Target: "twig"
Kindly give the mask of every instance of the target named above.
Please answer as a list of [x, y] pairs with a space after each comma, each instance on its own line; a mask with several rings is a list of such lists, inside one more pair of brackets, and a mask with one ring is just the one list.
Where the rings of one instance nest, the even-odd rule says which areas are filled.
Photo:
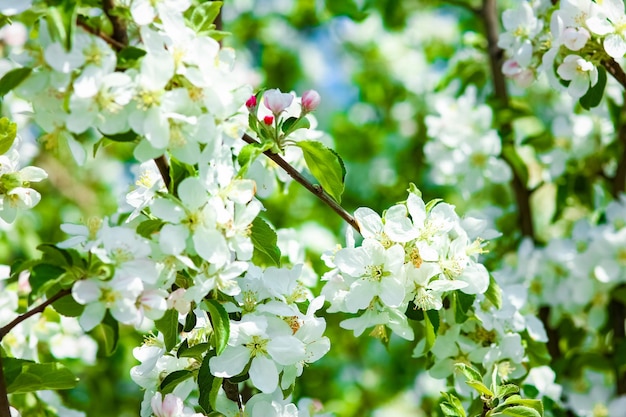
[[[299, 172], [294, 168], [279, 155], [268, 150], [263, 153], [278, 165], [285, 170], [286, 173], [312, 193], [333, 210], [358, 232], [360, 232], [359, 226], [355, 219], [323, 190], [321, 186], [312, 184]], [[248, 143], [252, 144], [256, 144], [260, 143], [246, 133], [241, 138]]]
[[626, 125], [624, 124], [619, 128], [618, 135], [618, 145], [621, 145], [622, 149], [622, 152], [618, 162], [617, 168], [611, 183], [611, 191], [614, 198], [618, 198], [620, 194], [626, 191]]
[[8, 395], [7, 384], [4, 376], [2, 360], [2, 355], [0, 355], [0, 417], [11, 417], [10, 409], [10, 405], [8, 399]]
[[239, 409], [242, 414], [243, 412], [243, 406], [240, 395], [239, 391], [238, 384], [230, 382], [227, 378], [222, 381], [222, 387], [224, 390], [226, 397], [237, 404]]
[[109, 19], [112, 25], [113, 29], [113, 39], [123, 45], [128, 45], [128, 36], [126, 24], [123, 19], [111, 12], [115, 6], [115, 0], [103, 0], [102, 3], [103, 10]]
[[16, 326], [30, 317], [36, 314], [43, 312], [44, 309], [56, 301], [70, 294], [71, 292], [71, 288], [67, 288], [60, 291], [36, 307], [20, 315], [6, 325], [0, 328], [0, 341]]
[[610, 74], [626, 89], [626, 74], [620, 65], [612, 58], [608, 58], [600, 62]]
[[79, 16], [77, 20], [77, 25], [81, 27], [88, 32], [94, 35], [99, 37], [112, 46], [115, 50], [119, 51], [125, 47], [125, 44], [122, 43], [111, 37], [99, 29], [91, 27], [84, 19]]
[[[496, 5], [496, 0], [483, 0], [483, 5], [481, 11], [481, 16], [484, 24], [488, 42], [488, 52], [495, 96], [503, 108], [509, 108], [509, 100], [505, 77], [501, 70], [503, 55], [503, 50], [497, 46], [499, 33], [498, 26], [498, 17]], [[519, 224], [523, 236], [529, 237], [535, 241], [535, 234], [532, 219], [532, 213], [530, 203], [530, 199], [531, 191], [524, 182], [515, 168], [513, 161], [503, 154], [501, 157], [510, 167], [513, 173], [513, 177], [511, 182], [518, 208]], [[500, 126], [499, 133], [503, 141], [512, 135], [512, 128], [511, 124], [507, 122]]]
[[167, 190], [174, 191], [169, 189], [171, 183], [169, 167], [168, 163], [164, 155], [162, 155], [157, 158], [153, 159], [158, 168]]

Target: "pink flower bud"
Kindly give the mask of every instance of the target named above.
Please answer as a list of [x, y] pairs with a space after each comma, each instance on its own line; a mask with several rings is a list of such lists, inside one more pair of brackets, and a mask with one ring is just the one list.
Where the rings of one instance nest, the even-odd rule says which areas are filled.
[[255, 95], [252, 95], [245, 103], [245, 104], [249, 111], [251, 111], [257, 107], [257, 99]]
[[314, 90], [306, 90], [302, 95], [301, 104], [302, 102], [302, 107], [305, 112], [310, 112], [315, 110], [318, 106], [320, 104], [321, 98], [318, 92]]
[[274, 117], [270, 115], [264, 117], [263, 122], [267, 125], [272, 125], [273, 121], [274, 121]]
[[290, 94], [286, 93], [282, 93], [277, 89], [266, 90], [263, 97], [265, 106], [276, 116], [283, 112], [286, 108], [290, 106], [293, 100], [294, 96]]

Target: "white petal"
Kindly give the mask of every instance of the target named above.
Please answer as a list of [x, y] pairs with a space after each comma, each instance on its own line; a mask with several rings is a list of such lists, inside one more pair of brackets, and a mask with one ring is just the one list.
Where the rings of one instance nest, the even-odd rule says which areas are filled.
[[278, 372], [274, 361], [264, 356], [256, 356], [252, 361], [249, 372], [250, 378], [253, 384], [264, 393], [273, 393], [276, 389], [278, 385]]
[[237, 375], [243, 371], [250, 359], [250, 351], [245, 347], [240, 345], [235, 347], [228, 346], [221, 355], [210, 358], [209, 366], [212, 374], [218, 377], [231, 377]]
[[288, 365], [292, 365], [305, 359], [305, 349], [304, 345], [300, 340], [293, 336], [279, 336], [273, 338], [268, 342], [267, 349], [268, 352], [272, 357], [276, 363], [287, 366]]

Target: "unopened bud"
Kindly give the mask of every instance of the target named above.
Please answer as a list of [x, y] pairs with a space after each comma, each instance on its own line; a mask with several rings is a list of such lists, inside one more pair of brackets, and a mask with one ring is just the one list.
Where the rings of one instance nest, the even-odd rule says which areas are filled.
[[253, 111], [257, 106], [257, 99], [255, 95], [252, 95], [245, 103], [245, 104], [249, 111]]
[[313, 90], [306, 90], [302, 95], [301, 104], [302, 102], [302, 107], [303, 111], [307, 112], [312, 112], [317, 108], [321, 101], [321, 97], [317, 91]]
[[265, 106], [276, 116], [277, 116], [290, 106], [293, 100], [294, 96], [288, 93], [283, 93], [277, 89], [272, 89], [266, 91], [263, 98]]
[[265, 116], [263, 120], [264, 123], [269, 126], [270, 125], [272, 125], [274, 120], [274, 117], [270, 115], [266, 116]]

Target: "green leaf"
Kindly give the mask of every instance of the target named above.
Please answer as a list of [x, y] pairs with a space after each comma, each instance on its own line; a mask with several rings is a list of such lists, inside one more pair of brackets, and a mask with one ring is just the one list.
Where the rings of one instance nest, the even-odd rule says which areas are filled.
[[265, 254], [270, 261], [276, 266], [280, 266], [281, 252], [277, 245], [277, 236], [275, 231], [270, 227], [268, 223], [258, 216], [252, 223], [251, 236], [250, 235], [255, 250]]
[[[205, 412], [207, 413], [213, 410], [215, 402], [211, 403], [211, 393], [213, 384], [215, 377], [211, 374], [209, 364], [210, 358], [215, 356], [215, 351], [212, 350], [207, 352], [198, 371], [197, 382], [199, 389], [199, 395], [198, 402]], [[221, 384], [221, 378], [216, 378], [220, 380], [220, 386]]]
[[61, 43], [67, 51], [71, 51], [72, 47], [73, 36], [76, 29], [77, 11], [78, 2], [71, 0], [65, 0], [59, 5], [52, 6], [47, 9], [47, 13], [45, 17], [48, 24], [49, 33], [53, 41], [57, 41]]
[[476, 380], [471, 380], [473, 381], [466, 381], [466, 384], [473, 388], [480, 393], [485, 395], [489, 397], [494, 397], [494, 393], [485, 385], [480, 381]]
[[476, 296], [463, 293], [459, 291], [456, 291], [452, 293], [453, 306], [454, 304], [455, 319], [456, 323], [462, 324], [466, 321], [468, 317], [467, 313], [473, 304]]
[[141, 222], [137, 227], [137, 233], [141, 236], [147, 239], [151, 239], [153, 234], [158, 233], [165, 223], [159, 219], [148, 219]]
[[204, 301], [204, 305], [210, 316], [211, 324], [213, 328], [214, 338], [213, 338], [215, 345], [217, 355], [220, 355], [226, 347], [229, 339], [230, 331], [230, 322], [228, 314], [222, 305], [216, 300], [210, 299]]
[[[71, 295], [67, 295], [53, 302], [51, 306], [56, 312], [64, 316], [69, 317], [77, 317], [81, 315], [85, 308], [85, 306], [78, 303], [74, 299]], [[46, 297], [50, 298], [59, 292], [61, 288], [57, 283], [46, 290]]]
[[123, 133], [115, 134], [103, 134], [103, 136], [112, 141], [119, 142], [133, 142], [139, 137], [137, 133], [132, 130]]
[[256, 159], [259, 156], [264, 152], [272, 148], [273, 144], [272, 142], [266, 142], [262, 143], [253, 143], [245, 145], [241, 150], [238, 155], [238, 162], [241, 167], [237, 175], [239, 177], [243, 177], [246, 173], [250, 166]]
[[193, 8], [193, 11], [189, 19], [191, 27], [198, 33], [210, 30], [215, 27], [214, 22], [219, 14], [223, 2], [219, 1], [210, 1], [201, 4]]
[[193, 166], [183, 163], [174, 158], [170, 158], [170, 177], [171, 181], [170, 186], [170, 192], [173, 192], [175, 189], [174, 195], [178, 196], [177, 191], [177, 187], [185, 178], [190, 177], [195, 175], [195, 170]]
[[16, 68], [7, 72], [0, 80], [0, 97], [3, 97], [27, 78], [32, 72], [32, 68], [28, 67], [23, 67], [19, 68]]
[[65, 269], [61, 268], [57, 266], [45, 263], [40, 263], [32, 268], [29, 280], [31, 287], [31, 293], [34, 297], [38, 296], [41, 289], [49, 288], [49, 285], [44, 287], [44, 285], [50, 282], [54, 283], [61, 275], [65, 273]]
[[466, 413], [461, 402], [457, 397], [452, 394], [445, 392], [441, 392], [442, 397], [444, 397], [444, 402], [441, 403], [440, 406], [445, 416], [452, 417], [466, 417]]
[[167, 394], [172, 392], [180, 383], [193, 376], [193, 372], [188, 370], [179, 370], [171, 373], [166, 376], [163, 380], [160, 385], [160, 391], [164, 396]]
[[63, 249], [56, 246], [52, 244], [40, 244], [36, 249], [43, 252], [42, 259], [44, 261], [51, 264], [62, 267], [69, 267], [73, 266], [74, 262], [73, 258], [76, 257], [80, 258], [78, 252], [72, 249]]
[[281, 129], [285, 136], [287, 136], [297, 129], [306, 128], [310, 128], [310, 121], [305, 117], [299, 118], [295, 117], [291, 117], [286, 120], [282, 123]]
[[53, 390], [70, 389], [76, 386], [78, 380], [71, 371], [59, 363], [51, 363], [39, 364], [28, 360], [6, 357], [2, 359], [7, 388], [8, 393], [24, 393], [42, 390]]
[[[17, 131], [17, 124], [11, 121], [6, 117], [2, 117], [0, 120], [0, 155], [5, 154], [11, 147], [16, 137]], [[2, 81], [4, 80], [4, 76], [0, 81], [0, 91], [2, 88]], [[5, 94], [1, 94], [2, 97]]]
[[523, 406], [513, 406], [505, 409], [500, 412], [504, 415], [515, 417], [542, 417], [542, 414], [535, 410], [535, 409]]
[[543, 417], [544, 410], [543, 405], [541, 400], [537, 399], [522, 399], [519, 395], [515, 395], [509, 398], [503, 403], [505, 404], [518, 405], [533, 409]]
[[195, 358], [199, 360], [201, 359], [203, 354], [210, 348], [210, 343], [200, 343], [193, 346], [189, 347], [187, 338], [180, 346], [177, 351], [177, 357], [181, 358], [182, 357], [188, 357]]
[[165, 347], [168, 352], [173, 349], [177, 342], [179, 333], [178, 328], [178, 312], [173, 309], [171, 310], [167, 310], [161, 319], [155, 321], [155, 325], [158, 331], [162, 333], [164, 337]]
[[460, 362], [455, 364], [455, 366], [456, 370], [460, 371], [469, 381], [482, 381], [482, 376], [479, 372], [478, 370], [467, 364]]
[[489, 286], [485, 294], [485, 296], [493, 305], [496, 309], [500, 309], [502, 306], [502, 292], [500, 288], [494, 278], [490, 274], [490, 281]]
[[439, 198], [431, 200], [425, 205], [425, 209], [426, 213], [429, 213], [435, 205], [444, 200], [442, 199]]
[[496, 397], [501, 398], [505, 398], [511, 395], [519, 393], [520, 389], [517, 385], [511, 384], [504, 384], [506, 385], [501, 385], [497, 387], [496, 392]]
[[[435, 343], [437, 331], [435, 329], [435, 325], [438, 329], [439, 325], [439, 316], [437, 310], [429, 310], [424, 314], [425, 336], [426, 343], [425, 347], [425, 351], [429, 351]], [[436, 318], [432, 317], [431, 311], [434, 311], [436, 314]]]
[[579, 102], [584, 109], [588, 110], [599, 105], [602, 99], [603, 95], [607, 82], [607, 76], [606, 71], [603, 66], [598, 66], [598, 79], [597, 83], [588, 90], [579, 100]]
[[107, 356], [111, 356], [116, 350], [119, 339], [119, 323], [113, 317], [108, 310], [102, 322], [99, 324], [97, 328], [100, 332], [104, 341], [105, 353]]
[[339, 203], [341, 202], [341, 196], [344, 190], [345, 168], [343, 161], [335, 151], [325, 146], [319, 141], [303, 141], [297, 142], [296, 146], [300, 147], [303, 151], [304, 158], [308, 168], [316, 179], [317, 179], [322, 187], [333, 199]]
[[117, 56], [118, 58], [118, 66], [122, 68], [129, 68], [133, 67], [140, 58], [146, 55], [146, 50], [132, 46], [127, 46], [118, 52]]

